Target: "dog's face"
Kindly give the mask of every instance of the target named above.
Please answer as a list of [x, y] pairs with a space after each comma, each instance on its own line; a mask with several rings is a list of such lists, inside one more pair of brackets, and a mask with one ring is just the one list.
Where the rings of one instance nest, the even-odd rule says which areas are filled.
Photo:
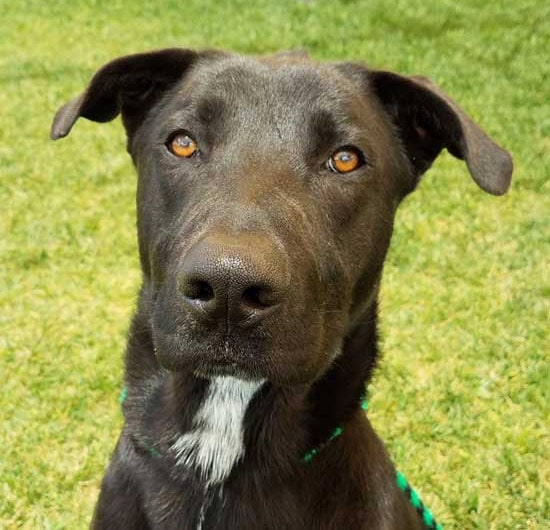
[[385, 72], [372, 72], [353, 64], [318, 65], [302, 54], [286, 54], [260, 60], [215, 52], [196, 53], [184, 50], [166, 50], [118, 59], [97, 72], [86, 92], [58, 111], [52, 130], [53, 138], [65, 136], [79, 116], [106, 122], [121, 112], [128, 135], [128, 148], [138, 172], [138, 224], [140, 255], [144, 276], [144, 296], [148, 299], [153, 339], [160, 364], [171, 370], [189, 370], [205, 375], [229, 373], [252, 378], [265, 378], [282, 385], [307, 383], [319, 377], [340, 353], [344, 339], [376, 295], [397, 206], [444, 147], [466, 161], [474, 179], [484, 190], [497, 194], [507, 191], [512, 167], [508, 154], [496, 146], [455, 104], [424, 79], [402, 77]]

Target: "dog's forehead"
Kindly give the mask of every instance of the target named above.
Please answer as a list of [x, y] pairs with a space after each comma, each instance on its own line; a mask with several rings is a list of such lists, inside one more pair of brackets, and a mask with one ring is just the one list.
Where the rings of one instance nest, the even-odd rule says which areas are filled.
[[262, 59], [240, 56], [231, 56], [220, 61], [210, 62], [199, 62], [189, 77], [183, 81], [178, 91], [179, 96], [183, 99], [195, 102], [199, 107], [202, 103], [215, 102], [236, 111], [243, 110], [260, 114], [264, 111], [272, 115], [278, 111], [298, 117], [303, 114], [321, 110], [336, 114], [342, 113], [352, 104], [356, 94], [353, 83], [332, 66], [319, 64], [309, 61], [306, 56], [293, 54]]

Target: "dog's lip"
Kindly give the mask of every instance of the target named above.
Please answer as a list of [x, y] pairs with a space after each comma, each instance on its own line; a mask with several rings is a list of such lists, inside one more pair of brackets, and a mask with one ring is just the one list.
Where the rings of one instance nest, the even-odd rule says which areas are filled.
[[230, 344], [221, 340], [212, 341], [208, 344], [202, 341], [202, 347], [198, 351], [196, 347], [189, 348], [188, 337], [185, 341], [180, 334], [166, 334], [160, 333], [154, 335], [154, 351], [158, 360], [169, 360], [168, 364], [176, 371], [181, 369], [185, 370], [191, 368], [193, 372], [202, 373], [213, 375], [250, 374], [257, 372], [259, 359], [265, 358], [265, 353], [242, 348], [242, 345]]
[[[241, 378], [250, 378], [250, 375], [246, 372], [236, 363], [221, 363], [217, 364], [213, 364], [196, 369], [193, 370], [193, 373], [197, 376], [204, 378], [209, 378], [215, 376], [225, 376], [229, 375], [234, 376], [238, 376]], [[249, 377], [244, 377], [246, 375]]]
[[260, 376], [250, 363], [240, 363], [233, 359], [220, 358], [222, 359], [210, 359], [193, 369], [193, 373], [197, 376], [205, 378], [220, 376], [231, 376], [247, 380], [255, 380]]

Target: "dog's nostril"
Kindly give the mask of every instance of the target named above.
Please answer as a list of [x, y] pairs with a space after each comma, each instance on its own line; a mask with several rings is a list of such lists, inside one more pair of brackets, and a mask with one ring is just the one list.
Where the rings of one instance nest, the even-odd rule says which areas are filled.
[[248, 288], [243, 292], [242, 297], [243, 303], [247, 306], [254, 309], [264, 309], [271, 306], [275, 303], [273, 295], [270, 291], [264, 288], [257, 286], [253, 286]]
[[214, 290], [208, 282], [201, 280], [194, 280], [196, 281], [191, 281], [186, 284], [183, 290], [183, 294], [188, 298], [195, 300], [206, 302], [212, 300], [214, 297]]

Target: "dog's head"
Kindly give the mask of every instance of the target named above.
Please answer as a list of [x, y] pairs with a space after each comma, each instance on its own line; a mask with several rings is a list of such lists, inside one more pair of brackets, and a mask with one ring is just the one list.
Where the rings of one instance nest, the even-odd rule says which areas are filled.
[[355, 63], [316, 64], [300, 53], [256, 59], [219, 52], [170, 49], [119, 58], [100, 69], [82, 94], [61, 108], [53, 121], [52, 139], [66, 136], [79, 116], [103, 123], [121, 114], [128, 138], [128, 148], [139, 175], [137, 204], [139, 245], [144, 280], [143, 295], [150, 313], [150, 323], [159, 361], [166, 368], [206, 374], [234, 373], [244, 377], [267, 378], [280, 384], [304, 383], [320, 376], [339, 353], [344, 339], [376, 296], [397, 204], [410, 192], [443, 148], [466, 163], [473, 179], [485, 191], [498, 195], [507, 191], [513, 166], [509, 154], [493, 143], [457, 105], [426, 79], [370, 70]]

